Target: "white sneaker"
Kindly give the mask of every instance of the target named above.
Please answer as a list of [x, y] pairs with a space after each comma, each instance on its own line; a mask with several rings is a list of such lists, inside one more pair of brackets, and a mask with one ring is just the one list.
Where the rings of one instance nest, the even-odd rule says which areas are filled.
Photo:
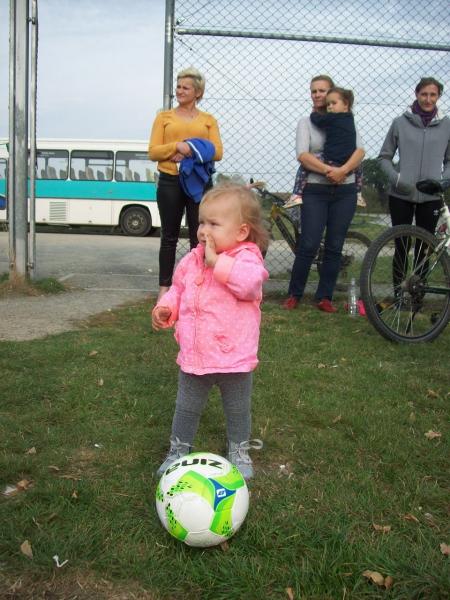
[[293, 195], [284, 203], [283, 208], [286, 209], [292, 208], [294, 207], [302, 204], [302, 197], [298, 195]]
[[238, 468], [245, 480], [247, 480], [253, 477], [254, 473], [251, 459], [248, 453], [249, 449], [255, 449], [260, 450], [263, 446], [263, 442], [259, 439], [254, 439], [252, 440], [247, 440], [239, 443], [230, 441], [228, 443], [228, 454], [227, 456], [228, 460]]
[[191, 452], [192, 448], [188, 443], [182, 442], [177, 437], [170, 440], [170, 448], [164, 461], [158, 469], [156, 474], [161, 477], [167, 469], [174, 461], [179, 459], [183, 457]]

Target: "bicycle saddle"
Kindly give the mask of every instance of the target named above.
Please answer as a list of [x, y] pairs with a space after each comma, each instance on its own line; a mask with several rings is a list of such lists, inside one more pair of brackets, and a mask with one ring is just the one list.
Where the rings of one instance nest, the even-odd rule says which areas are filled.
[[430, 194], [434, 194], [443, 193], [446, 189], [450, 187], [450, 179], [445, 179], [440, 181], [433, 179], [425, 179], [417, 182], [416, 185], [417, 190], [423, 193]]

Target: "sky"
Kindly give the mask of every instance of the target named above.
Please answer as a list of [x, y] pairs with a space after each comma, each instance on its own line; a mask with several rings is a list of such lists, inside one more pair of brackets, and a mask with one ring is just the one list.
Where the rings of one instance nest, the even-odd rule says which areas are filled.
[[[38, 56], [37, 137], [99, 138], [104, 139], [148, 139], [153, 118], [163, 103], [163, 81], [165, 0], [42, 0], [38, 0], [39, 39]], [[9, 0], [0, 0], [0, 137], [8, 137], [9, 57]]]
[[[175, 43], [174, 72], [193, 64], [206, 75], [207, 87], [200, 109], [212, 112], [218, 120], [225, 151], [223, 160], [215, 166], [219, 171], [263, 178], [284, 191], [291, 186], [297, 165], [295, 154], [295, 131], [298, 118], [310, 112], [309, 80], [318, 73], [330, 73], [340, 85], [355, 90], [355, 116], [368, 157], [376, 157], [391, 121], [412, 103], [414, 88], [420, 77], [432, 75], [444, 81], [446, 90], [439, 104], [446, 113], [450, 112], [449, 83], [450, 53], [355, 45], [183, 35], [178, 34]], [[147, 140], [157, 110], [162, 108], [165, 18], [165, 0], [39, 0], [39, 46], [37, 131], [38, 137]], [[446, 0], [315, 0], [176, 0], [176, 18], [181, 28], [198, 27], [251, 31], [280, 32], [300, 31], [304, 34], [424, 42], [431, 44], [446, 42], [450, 39], [450, 16]], [[0, 137], [8, 136], [8, 61], [9, 0], [0, 0]]]

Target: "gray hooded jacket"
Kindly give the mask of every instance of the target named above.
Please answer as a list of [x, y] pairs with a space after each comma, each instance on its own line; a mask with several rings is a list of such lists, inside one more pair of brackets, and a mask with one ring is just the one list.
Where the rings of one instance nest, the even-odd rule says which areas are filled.
[[[439, 112], [426, 128], [424, 126], [420, 117], [407, 109], [404, 114], [394, 119], [383, 144], [379, 156], [381, 167], [388, 177], [390, 185], [389, 194], [407, 201], [419, 203], [435, 200], [439, 197], [418, 192], [414, 186], [417, 181], [428, 178], [440, 180], [442, 178], [450, 178], [450, 119]], [[393, 159], [397, 149], [399, 154], [399, 164], [394, 166]]]

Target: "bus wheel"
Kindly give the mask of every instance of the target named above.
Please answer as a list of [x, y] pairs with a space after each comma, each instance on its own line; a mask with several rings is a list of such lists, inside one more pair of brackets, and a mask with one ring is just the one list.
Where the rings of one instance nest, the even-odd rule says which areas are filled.
[[124, 234], [131, 236], [146, 236], [150, 231], [152, 227], [152, 223], [150, 214], [146, 209], [139, 207], [130, 207], [123, 212], [120, 219], [120, 225]]

